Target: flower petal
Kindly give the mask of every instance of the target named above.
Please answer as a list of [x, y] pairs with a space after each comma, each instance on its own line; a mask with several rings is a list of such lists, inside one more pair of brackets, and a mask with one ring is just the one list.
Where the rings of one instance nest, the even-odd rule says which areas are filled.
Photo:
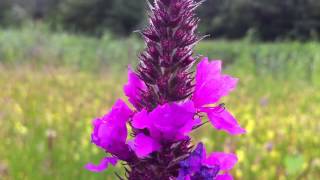
[[172, 141], [184, 139], [187, 133], [191, 132], [193, 127], [199, 123], [198, 119], [194, 120], [194, 116], [196, 112], [195, 108], [192, 101], [188, 101], [183, 103], [168, 103], [157, 107], [149, 113], [145, 109], [135, 114], [132, 121], [132, 126], [138, 129], [142, 129], [146, 128], [149, 130], [151, 137], [155, 139], [159, 142], [164, 141]]
[[238, 160], [236, 155], [230, 153], [214, 152], [215, 153], [211, 153], [205, 161], [205, 165], [206, 164], [210, 166], [213, 166], [218, 165], [220, 169], [220, 170], [224, 170], [227, 171], [232, 169], [235, 164], [236, 164]]
[[121, 124], [126, 123], [129, 118], [133, 113], [132, 111], [126, 104], [123, 100], [119, 99], [118, 99], [112, 108], [112, 109], [104, 118], [105, 120], [110, 119], [116, 123]]
[[140, 129], [148, 128], [149, 127], [151, 122], [150, 123], [150, 118], [148, 117], [148, 113], [145, 109], [137, 113], [133, 116], [132, 125], [134, 127]]
[[201, 125], [201, 123], [202, 123], [200, 118], [194, 118], [194, 119], [187, 123], [179, 130], [179, 134], [183, 136], [187, 136], [188, 133], [194, 129], [192, 128], [194, 128]]
[[191, 180], [191, 177], [188, 175], [185, 176], [181, 174], [180, 173], [176, 180]]
[[198, 144], [194, 150], [189, 156], [188, 158], [180, 162], [180, 166], [179, 175], [181, 177], [185, 177], [186, 175], [190, 175], [200, 170], [203, 161], [205, 160], [206, 156], [206, 151], [204, 146], [203, 143], [198, 143]]
[[187, 133], [191, 132], [192, 127], [195, 123], [193, 118], [196, 112], [195, 108], [192, 101], [188, 101], [183, 103], [169, 103], [159, 106], [150, 113], [149, 112], [149, 117], [152, 124], [149, 129], [152, 137], [153, 137], [159, 140], [179, 140], [184, 138]]
[[219, 172], [220, 170], [219, 166], [218, 165], [214, 166], [210, 166], [202, 165], [199, 171], [195, 173], [192, 177], [192, 179], [199, 180], [211, 180], [215, 179], [215, 178]]
[[207, 108], [209, 109], [203, 109], [204, 112], [206, 112], [210, 121], [215, 128], [219, 130], [223, 130], [227, 132], [232, 135], [236, 135], [245, 133], [246, 132], [245, 129], [241, 128], [241, 127], [233, 116], [225, 109], [219, 110], [215, 109], [211, 109]]
[[128, 107], [122, 100], [118, 100], [115, 104], [110, 112], [106, 115], [101, 118], [98, 118], [93, 121], [94, 130], [91, 136], [92, 142], [96, 144], [96, 145], [117, 156], [121, 159], [121, 157], [125, 157], [128, 152], [128, 148], [126, 144], [127, 134], [127, 130], [126, 123], [129, 118], [132, 114], [132, 111]]
[[216, 180], [233, 180], [233, 178], [229, 173], [225, 173], [225, 174], [218, 175], [215, 179]]
[[221, 61], [214, 61], [208, 62], [208, 58], [204, 58], [198, 65], [195, 80], [196, 78], [196, 82], [195, 91], [193, 97], [194, 102], [196, 107], [199, 108], [205, 105], [209, 104], [213, 104], [219, 101], [221, 97], [225, 96], [235, 88], [237, 84], [238, 79], [234, 78], [230, 76], [221, 74]]
[[161, 147], [161, 145], [156, 141], [150, 137], [145, 135], [142, 133], [141, 133], [137, 135], [134, 140], [129, 142], [129, 145], [133, 150], [139, 158], [142, 158], [146, 156], [155, 151], [158, 151]]
[[205, 57], [198, 63], [197, 68], [196, 77], [195, 77], [197, 82], [203, 82], [207, 79], [209, 74], [214, 77], [215, 77], [216, 74], [218, 76], [220, 73], [221, 75], [222, 67], [222, 63], [220, 60], [216, 60], [209, 62], [209, 61], [208, 57]]
[[138, 76], [131, 68], [132, 67], [128, 67], [128, 80], [127, 84], [123, 87], [125, 94], [128, 98], [128, 99], [136, 109], [140, 109], [139, 103], [140, 101], [140, 94], [141, 90], [146, 90], [147, 87], [146, 86], [144, 83]]
[[85, 165], [85, 169], [86, 169], [93, 172], [99, 172], [103, 171], [108, 168], [109, 164], [113, 164], [111, 165], [115, 166], [118, 160], [117, 158], [111, 157], [106, 157], [102, 159], [98, 165], [92, 164], [94, 163], [87, 163], [89, 164]]

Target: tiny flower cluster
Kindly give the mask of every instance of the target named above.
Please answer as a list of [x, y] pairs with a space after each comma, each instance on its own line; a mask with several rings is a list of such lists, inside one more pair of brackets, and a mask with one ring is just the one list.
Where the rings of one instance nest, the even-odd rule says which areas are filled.
[[[235, 89], [238, 79], [222, 73], [222, 62], [218, 60], [211, 61], [207, 58], [202, 58], [196, 67], [196, 73], [189, 72], [196, 59], [192, 57], [192, 48], [200, 38], [194, 33], [199, 19], [194, 17], [194, 11], [201, 3], [196, 3], [192, 0], [155, 0], [154, 5], [150, 5], [150, 26], [142, 32], [146, 42], [147, 47], [140, 57], [140, 63], [136, 72], [128, 67], [128, 82], [124, 86], [124, 93], [134, 108], [130, 108], [122, 99], [117, 100], [110, 112], [100, 118], [94, 119], [91, 141], [110, 155], [102, 159], [99, 165], [87, 164], [86, 169], [96, 172], [104, 171], [110, 164], [114, 166], [119, 160], [125, 162], [126, 176], [129, 180], [150, 180], [154, 179], [169, 180], [228, 180], [233, 178], [228, 172], [237, 162], [237, 157], [233, 154], [214, 152], [207, 156], [204, 145], [200, 142], [193, 151], [192, 149], [190, 133], [205, 123], [207, 118], [215, 129], [234, 135], [243, 134], [244, 130], [223, 104], [219, 104], [220, 99]], [[128, 137], [130, 127], [132, 138]]]

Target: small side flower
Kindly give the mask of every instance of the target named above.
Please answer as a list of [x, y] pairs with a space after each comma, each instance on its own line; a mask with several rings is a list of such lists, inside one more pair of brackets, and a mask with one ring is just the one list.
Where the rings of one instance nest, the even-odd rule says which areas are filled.
[[213, 61], [209, 62], [207, 58], [203, 58], [201, 62], [197, 66], [196, 74], [195, 79], [195, 90], [192, 99], [198, 112], [206, 113], [210, 121], [215, 128], [219, 130], [223, 130], [227, 132], [232, 135], [236, 135], [245, 133], [245, 130], [241, 127], [233, 116], [228, 111], [224, 106], [219, 105], [211, 106], [217, 103], [222, 97], [227, 95], [234, 90], [237, 84], [238, 79], [232, 77], [221, 73], [222, 69], [222, 65], [221, 61]]
[[194, 180], [224, 180], [233, 179], [231, 175], [227, 172], [233, 168], [233, 167], [237, 162], [237, 158], [234, 154], [218, 152], [211, 153], [208, 157], [206, 154], [205, 146], [200, 142], [195, 149], [188, 158], [180, 162], [180, 168], [179, 175], [177, 180], [189, 180], [187, 179]]
[[118, 100], [115, 104], [110, 112], [102, 117], [98, 118], [93, 121], [93, 132], [91, 136], [91, 141], [99, 147], [103, 149], [108, 153], [112, 154], [115, 157], [107, 157], [102, 160], [98, 166], [96, 166], [90, 163], [85, 166], [87, 170], [96, 171], [102, 171], [107, 168], [110, 163], [114, 165], [117, 159], [124, 160], [130, 159], [131, 154], [132, 154], [126, 142], [127, 138], [127, 129], [126, 124], [129, 119], [133, 114], [133, 113], [129, 108], [122, 100]]

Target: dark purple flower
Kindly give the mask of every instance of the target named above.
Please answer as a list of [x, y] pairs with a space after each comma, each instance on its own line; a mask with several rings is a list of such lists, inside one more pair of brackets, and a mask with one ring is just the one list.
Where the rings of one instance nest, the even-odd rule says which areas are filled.
[[195, 149], [190, 155], [187, 159], [180, 162], [180, 169], [179, 176], [178, 180], [182, 180], [186, 177], [190, 176], [196, 172], [199, 172], [202, 165], [202, 163], [206, 155], [205, 154], [205, 148], [202, 143], [199, 143]]
[[188, 180], [186, 179], [195, 180], [213, 180], [211, 179], [217, 180], [221, 180], [225, 179], [226, 180], [231, 177], [228, 173], [223, 173], [223, 172], [231, 170], [233, 166], [237, 163], [237, 157], [232, 154], [217, 152], [212, 153], [207, 157], [205, 148], [203, 144], [199, 143], [195, 149], [188, 158], [180, 162], [180, 168], [179, 175], [177, 180]]

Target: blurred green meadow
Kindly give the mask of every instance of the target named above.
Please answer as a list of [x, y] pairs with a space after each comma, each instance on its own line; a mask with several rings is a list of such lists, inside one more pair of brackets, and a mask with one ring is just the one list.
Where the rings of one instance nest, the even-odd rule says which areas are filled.
[[[82, 168], [88, 162], [96, 163], [106, 154], [90, 143], [91, 121], [94, 117], [100, 116], [107, 112], [117, 98], [126, 99], [122, 91], [122, 86], [126, 81], [126, 69], [128, 64], [136, 65], [138, 52], [142, 50], [144, 45], [138, 36], [120, 39], [107, 33], [100, 39], [61, 32], [52, 33], [45, 27], [37, 25], [16, 29], [0, 29], [0, 179], [115, 179], [114, 172], [120, 165], [103, 173], [91, 173]], [[239, 158], [239, 162], [232, 172], [236, 179], [256, 179], [267, 180], [304, 179], [313, 180], [320, 179], [320, 42], [286, 42], [260, 43], [253, 41], [250, 37], [237, 41], [203, 41], [196, 48], [196, 53], [214, 59], [223, 59], [226, 72], [241, 79], [238, 88], [223, 100], [239, 121], [241, 125], [247, 129], [247, 134], [240, 136], [230, 136], [223, 132], [217, 132], [208, 124], [195, 131], [192, 135], [198, 140], [202, 140], [211, 151], [235, 152]]]

